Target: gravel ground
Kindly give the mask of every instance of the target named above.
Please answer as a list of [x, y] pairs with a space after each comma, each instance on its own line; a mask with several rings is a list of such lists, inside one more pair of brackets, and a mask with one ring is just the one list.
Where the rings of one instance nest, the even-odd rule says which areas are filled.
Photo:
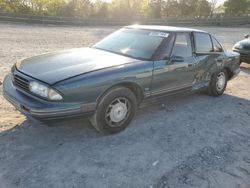
[[[115, 188], [122, 187], [140, 188], [169, 187], [250, 187], [250, 65], [242, 64], [242, 71], [238, 77], [230, 82], [224, 95], [218, 98], [210, 97], [203, 94], [196, 94], [177, 97], [164, 101], [164, 105], [156, 104], [140, 109], [130, 126], [122, 133], [110, 136], [102, 136], [95, 132], [87, 121], [83, 122], [64, 123], [59, 126], [49, 127], [43, 124], [31, 122], [19, 113], [8, 103], [2, 98], [2, 89], [0, 85], [0, 188], [21, 187], [25, 188], [48, 187], [56, 187], [60, 188], [79, 187]], [[56, 50], [86, 46], [90, 45], [99, 39], [118, 28], [115, 27], [85, 27], [47, 26], [0, 23], [0, 82], [16, 60], [38, 54]], [[249, 32], [249, 28], [218, 28], [209, 27], [200, 29], [207, 30], [216, 36], [228, 49], [246, 33]]]

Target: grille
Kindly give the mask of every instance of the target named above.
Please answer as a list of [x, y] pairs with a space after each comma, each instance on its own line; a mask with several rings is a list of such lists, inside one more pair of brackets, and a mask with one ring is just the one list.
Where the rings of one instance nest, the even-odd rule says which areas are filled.
[[29, 92], [29, 81], [27, 79], [23, 78], [22, 77], [18, 75], [14, 75], [14, 79], [13, 82], [15, 86], [19, 88], [28, 92]]

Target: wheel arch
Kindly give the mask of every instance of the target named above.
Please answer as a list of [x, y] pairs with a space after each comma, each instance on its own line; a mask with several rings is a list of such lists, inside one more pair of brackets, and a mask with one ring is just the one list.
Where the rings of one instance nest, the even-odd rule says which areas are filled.
[[119, 87], [124, 87], [130, 89], [134, 94], [136, 97], [138, 105], [139, 104], [141, 103], [144, 97], [144, 95], [142, 87], [137, 83], [129, 81], [124, 81], [126, 82], [120, 82], [115, 84], [111, 86], [106, 89], [105, 90], [105, 91], [100, 94], [97, 99], [97, 102], [98, 104], [103, 97], [107, 93], [113, 89]]

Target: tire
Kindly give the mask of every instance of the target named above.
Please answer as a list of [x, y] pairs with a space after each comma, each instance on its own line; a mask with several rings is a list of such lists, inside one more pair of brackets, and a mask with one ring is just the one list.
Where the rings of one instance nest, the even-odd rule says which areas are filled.
[[94, 128], [99, 132], [103, 134], [112, 134], [117, 133], [125, 129], [129, 124], [133, 118], [135, 114], [137, 107], [137, 101], [136, 97], [133, 92], [129, 89], [124, 87], [117, 87], [107, 92], [101, 99], [98, 105], [97, 109], [95, 113], [90, 119], [90, 121]]
[[214, 96], [221, 96], [224, 92], [226, 88], [228, 79], [228, 74], [226, 70], [222, 70], [212, 75], [212, 76], [208, 90], [209, 95]]

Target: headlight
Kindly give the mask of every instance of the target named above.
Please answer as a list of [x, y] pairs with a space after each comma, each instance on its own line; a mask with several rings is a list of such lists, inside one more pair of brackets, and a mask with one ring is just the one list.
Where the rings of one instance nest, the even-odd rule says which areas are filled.
[[62, 96], [56, 91], [44, 85], [34, 81], [33, 81], [29, 83], [29, 88], [31, 92], [42, 97], [47, 98], [51, 100], [62, 100]]
[[236, 49], [243, 49], [243, 46], [241, 44], [237, 44], [233, 47]]

